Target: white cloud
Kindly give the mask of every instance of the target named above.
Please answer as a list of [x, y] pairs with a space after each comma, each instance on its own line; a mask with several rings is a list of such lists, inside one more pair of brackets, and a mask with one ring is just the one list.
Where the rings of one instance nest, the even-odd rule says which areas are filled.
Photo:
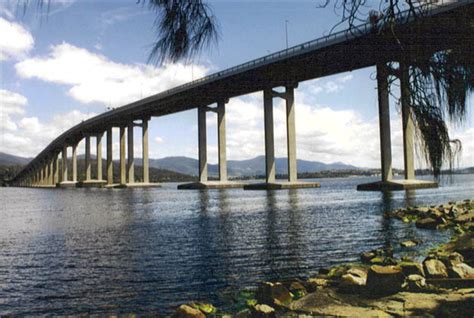
[[[15, 59], [20, 59], [24, 57], [33, 47], [34, 43], [34, 39], [27, 29], [17, 23], [11, 22], [1, 17], [0, 18], [0, 32], [1, 36], [0, 45], [0, 61], [4, 60]], [[10, 12], [5, 10], [4, 10], [4, 12]], [[9, 14], [3, 14], [7, 16]]]
[[49, 144], [53, 140], [62, 133], [73, 126], [86, 119], [97, 115], [92, 113], [88, 114], [83, 113], [77, 110], [73, 110], [69, 112], [55, 115], [49, 120], [45, 122], [41, 122], [38, 117], [26, 117], [22, 118], [16, 123], [17, 129], [14, 133], [10, 132], [3, 133], [0, 142], [0, 151], [20, 156], [31, 157], [35, 156]]
[[12, 118], [12, 116], [20, 115], [25, 112], [24, 108], [27, 103], [27, 98], [17, 93], [9, 91], [4, 89], [0, 89], [0, 128], [4, 134], [5, 130], [10, 131], [14, 131], [18, 128], [16, 124]]
[[184, 83], [190, 81], [194, 73], [194, 77], [203, 77], [209, 69], [203, 66], [195, 66], [180, 64], [169, 64], [159, 68], [148, 65], [140, 64], [131, 65], [113, 62], [103, 55], [93, 53], [85, 49], [65, 43], [51, 47], [51, 52], [48, 56], [31, 58], [16, 64], [17, 73], [24, 78], [35, 78], [54, 83], [70, 86], [69, 95], [83, 103], [97, 103], [117, 107], [144, 97], [149, 96]]
[[163, 138], [159, 136], [156, 136], [154, 140], [155, 140], [155, 143], [159, 144], [163, 144], [164, 142]]
[[349, 74], [342, 76], [338, 77], [334, 80], [323, 80], [325, 79], [314, 80], [310, 82], [305, 83], [301, 86], [308, 90], [309, 93], [316, 95], [323, 92], [327, 94], [340, 92], [344, 88], [344, 84], [349, 81], [353, 79], [353, 74]]

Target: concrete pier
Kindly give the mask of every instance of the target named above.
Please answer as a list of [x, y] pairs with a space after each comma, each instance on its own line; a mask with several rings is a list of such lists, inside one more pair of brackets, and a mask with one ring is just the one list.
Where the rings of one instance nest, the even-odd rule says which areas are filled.
[[358, 185], [356, 190], [365, 191], [379, 191], [406, 190], [428, 188], [438, 187], [438, 183], [434, 181], [416, 180], [414, 170], [414, 126], [409, 107], [409, 79], [408, 68], [402, 63], [400, 63], [400, 70], [401, 78], [400, 82], [401, 90], [402, 114], [403, 134], [404, 154], [405, 180], [394, 180], [392, 173], [392, 163], [390, 121], [388, 77], [386, 66], [380, 62], [377, 66], [377, 84], [379, 108], [379, 118], [380, 140], [382, 176], [382, 180], [377, 182]]
[[218, 124], [217, 122], [218, 136], [218, 153], [219, 175], [219, 182], [227, 182], [227, 167], [226, 144], [226, 131], [225, 108], [225, 101], [219, 101], [217, 106]]
[[149, 153], [148, 132], [148, 123], [149, 119], [147, 118], [142, 120], [142, 159], [143, 179], [143, 183], [148, 185], [149, 181]]
[[[242, 188], [245, 184], [241, 182], [228, 181], [227, 170], [226, 139], [226, 130], [225, 105], [229, 100], [219, 100], [216, 108], [202, 107], [198, 108], [198, 136], [199, 158], [199, 181], [196, 182], [178, 185], [178, 189], [188, 190], [197, 189], [215, 189], [238, 188]], [[208, 178], [207, 151], [207, 135], [206, 114], [209, 111], [217, 113], [218, 152], [219, 180], [217, 181], [209, 181]]]
[[77, 182], [78, 179], [76, 178], [78, 177], [77, 172], [77, 144], [74, 144], [72, 147], [72, 180], [73, 182]]
[[[285, 92], [281, 93], [270, 89], [265, 89], [263, 93], [264, 95], [264, 118], [265, 140], [265, 152], [266, 174], [266, 179], [264, 183], [251, 183], [244, 186], [244, 190], [275, 190], [305, 188], [318, 188], [321, 184], [314, 182], [303, 182], [297, 180], [296, 142], [295, 108], [294, 101], [294, 88], [298, 85], [294, 84], [285, 86]], [[286, 104], [287, 144], [288, 168], [288, 181], [276, 181], [276, 173], [274, 143], [273, 97], [277, 97], [285, 99]]]
[[400, 84], [401, 94], [402, 116], [403, 137], [404, 153], [404, 161], [405, 179], [415, 179], [414, 162], [414, 133], [415, 129], [414, 124], [410, 110], [410, 102], [409, 79], [409, 70], [405, 63], [400, 63]]
[[126, 172], [125, 143], [125, 127], [121, 125], [119, 133], [120, 150], [120, 185], [126, 185]]
[[67, 165], [68, 161], [67, 156], [67, 151], [68, 145], [64, 144], [62, 152], [62, 173], [61, 178], [60, 187], [74, 187], [76, 186], [76, 182], [68, 180], [68, 169]]
[[102, 140], [103, 134], [101, 133], [96, 135], [96, 147], [97, 171], [97, 178], [96, 176], [97, 181], [103, 181], [102, 161]]
[[113, 174], [113, 137], [112, 126], [107, 129], [107, 179], [107, 185], [109, 186], [113, 185], [114, 181]]
[[90, 135], [87, 135], [85, 138], [85, 180], [83, 181], [88, 182], [91, 180], [91, 162], [90, 143]]
[[199, 182], [205, 183], [208, 179], [207, 160], [207, 133], [206, 128], [207, 130], [206, 119], [206, 108], [200, 107], [198, 110], [198, 148], [199, 155], [198, 153], [199, 163]]
[[132, 121], [128, 126], [127, 130], [128, 136], [127, 144], [128, 150], [128, 160], [127, 169], [128, 179], [128, 183], [131, 184], [135, 183], [134, 166], [134, 125]]

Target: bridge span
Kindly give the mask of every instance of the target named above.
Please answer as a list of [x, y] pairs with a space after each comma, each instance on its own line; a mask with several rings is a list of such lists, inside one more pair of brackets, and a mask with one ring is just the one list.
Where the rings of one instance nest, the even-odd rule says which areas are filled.
[[[228, 181], [226, 159], [226, 141], [225, 106], [230, 98], [263, 91], [266, 170], [265, 183], [244, 185], [244, 189], [276, 189], [302, 187], [318, 187], [318, 183], [302, 182], [297, 181], [296, 150], [296, 130], [294, 94], [299, 82], [376, 65], [379, 115], [381, 163], [382, 173], [380, 182], [358, 186], [360, 190], [408, 189], [437, 186], [436, 182], [416, 181], [414, 170], [414, 127], [408, 111], [409, 100], [402, 95], [402, 109], [405, 180], [393, 180], [392, 168], [387, 62], [395, 62], [399, 64], [401, 75], [401, 93], [408, 88], [408, 66], [417, 57], [430, 55], [437, 51], [458, 48], [474, 51], [466, 44], [465, 39], [473, 36], [474, 0], [461, 0], [439, 6], [431, 5], [422, 17], [414, 17], [408, 13], [400, 14], [392, 32], [377, 32], [378, 27], [368, 23], [286, 49], [205, 77], [104, 113], [83, 122], [66, 131], [54, 140], [11, 180], [12, 186], [36, 187], [102, 186], [113, 187], [156, 186], [149, 181], [148, 136], [148, 123], [151, 118], [197, 108], [199, 152], [199, 182], [180, 186], [180, 188], [209, 188], [242, 187], [242, 184]], [[288, 160], [288, 180], [284, 182], [276, 180], [274, 147], [273, 98], [282, 98], [286, 101]], [[207, 168], [206, 114], [209, 110], [218, 114], [218, 145], [219, 181], [208, 181]], [[135, 178], [133, 129], [136, 125], [142, 128], [143, 178], [139, 181]], [[119, 127], [120, 151], [119, 180], [114, 180], [112, 127]], [[78, 182], [77, 153], [78, 143], [85, 138], [85, 180]], [[91, 178], [91, 137], [96, 137], [97, 155], [96, 179]], [[102, 167], [102, 139], [106, 133], [106, 156], [105, 179]], [[72, 160], [72, 174], [68, 170], [68, 160]], [[68, 148], [72, 148], [72, 158], [68, 158]]]

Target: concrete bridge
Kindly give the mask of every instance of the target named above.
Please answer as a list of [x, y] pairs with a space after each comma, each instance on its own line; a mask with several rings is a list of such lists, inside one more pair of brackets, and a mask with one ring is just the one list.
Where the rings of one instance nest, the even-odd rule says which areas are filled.
[[[465, 50], [472, 50], [463, 39], [474, 36], [466, 30], [472, 29], [474, 13], [474, 0], [463, 0], [439, 6], [430, 6], [427, 14], [416, 19], [406, 13], [399, 16], [392, 35], [376, 32], [374, 25], [369, 23], [295, 46], [290, 48], [208, 76], [104, 113], [74, 126], [54, 140], [25, 167], [10, 183], [15, 186], [32, 187], [104, 186], [113, 187], [156, 186], [149, 182], [148, 146], [148, 124], [151, 118], [197, 108], [199, 151], [199, 182], [180, 186], [180, 188], [209, 188], [242, 187], [246, 189], [275, 189], [305, 187], [319, 187], [318, 183], [302, 182], [297, 181], [295, 108], [294, 95], [299, 82], [376, 65], [377, 75], [381, 162], [382, 173], [380, 182], [358, 186], [358, 190], [395, 190], [438, 186], [436, 182], [416, 181], [414, 171], [414, 127], [408, 111], [409, 101], [405, 93], [408, 87], [408, 65], [418, 56], [426, 56], [438, 51], [460, 47]], [[244, 185], [228, 181], [226, 161], [226, 130], [225, 107], [229, 99], [263, 90], [266, 170], [265, 183]], [[393, 180], [389, 109], [388, 75], [386, 66], [388, 62], [395, 62], [400, 64], [405, 178], [401, 180]], [[286, 103], [288, 167], [288, 181], [276, 181], [274, 146], [273, 98], [283, 98]], [[219, 176], [219, 181], [207, 181], [206, 115], [209, 111], [217, 113]], [[133, 129], [136, 125], [142, 128], [143, 181], [137, 182], [135, 178]], [[113, 127], [119, 127], [120, 133], [120, 181], [115, 183], [113, 177]], [[77, 144], [85, 138], [85, 180], [78, 183], [77, 158]], [[97, 149], [97, 179], [91, 179], [91, 137], [95, 137]], [[102, 165], [102, 139], [105, 132], [107, 142], [105, 177]], [[72, 147], [72, 158], [68, 158], [68, 147]], [[68, 160], [72, 160], [72, 171], [68, 171]]]

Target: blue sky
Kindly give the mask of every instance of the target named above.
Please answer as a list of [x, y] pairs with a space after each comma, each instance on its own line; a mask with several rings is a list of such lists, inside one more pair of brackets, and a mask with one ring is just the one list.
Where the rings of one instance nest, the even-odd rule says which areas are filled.
[[[219, 23], [220, 39], [216, 45], [204, 51], [190, 62], [157, 66], [146, 64], [151, 46], [154, 40], [154, 13], [134, 0], [99, 1], [95, 0], [53, 1], [48, 14], [39, 12], [32, 5], [24, 15], [22, 10], [17, 11], [17, 0], [8, 0], [0, 2], [0, 42], [1, 84], [0, 151], [25, 156], [33, 156], [66, 129], [86, 118], [103, 112], [109, 107], [116, 107], [206, 75], [285, 48], [285, 21], [287, 21], [290, 46], [328, 34], [339, 18], [332, 8], [318, 9], [318, 0], [298, 1], [208, 1]], [[327, 162], [339, 161], [366, 167], [379, 167], [379, 150], [376, 94], [373, 67], [302, 83], [296, 92], [297, 158]], [[228, 159], [251, 158], [264, 153], [262, 93], [232, 99], [227, 106], [228, 144]], [[150, 125], [151, 158], [182, 155], [197, 158], [196, 110], [153, 119]], [[460, 162], [461, 166], [474, 165], [473, 118], [471, 111], [465, 124], [453, 130], [453, 136], [464, 141], [464, 152]], [[396, 104], [392, 103], [392, 150], [395, 167], [402, 167], [401, 119]], [[283, 104], [275, 98], [275, 120], [276, 152], [278, 156], [286, 156], [284, 111]], [[216, 163], [216, 119], [214, 114], [208, 114], [209, 160]], [[141, 150], [137, 130], [136, 156], [140, 156]], [[421, 167], [423, 162], [420, 155], [416, 164]]]

